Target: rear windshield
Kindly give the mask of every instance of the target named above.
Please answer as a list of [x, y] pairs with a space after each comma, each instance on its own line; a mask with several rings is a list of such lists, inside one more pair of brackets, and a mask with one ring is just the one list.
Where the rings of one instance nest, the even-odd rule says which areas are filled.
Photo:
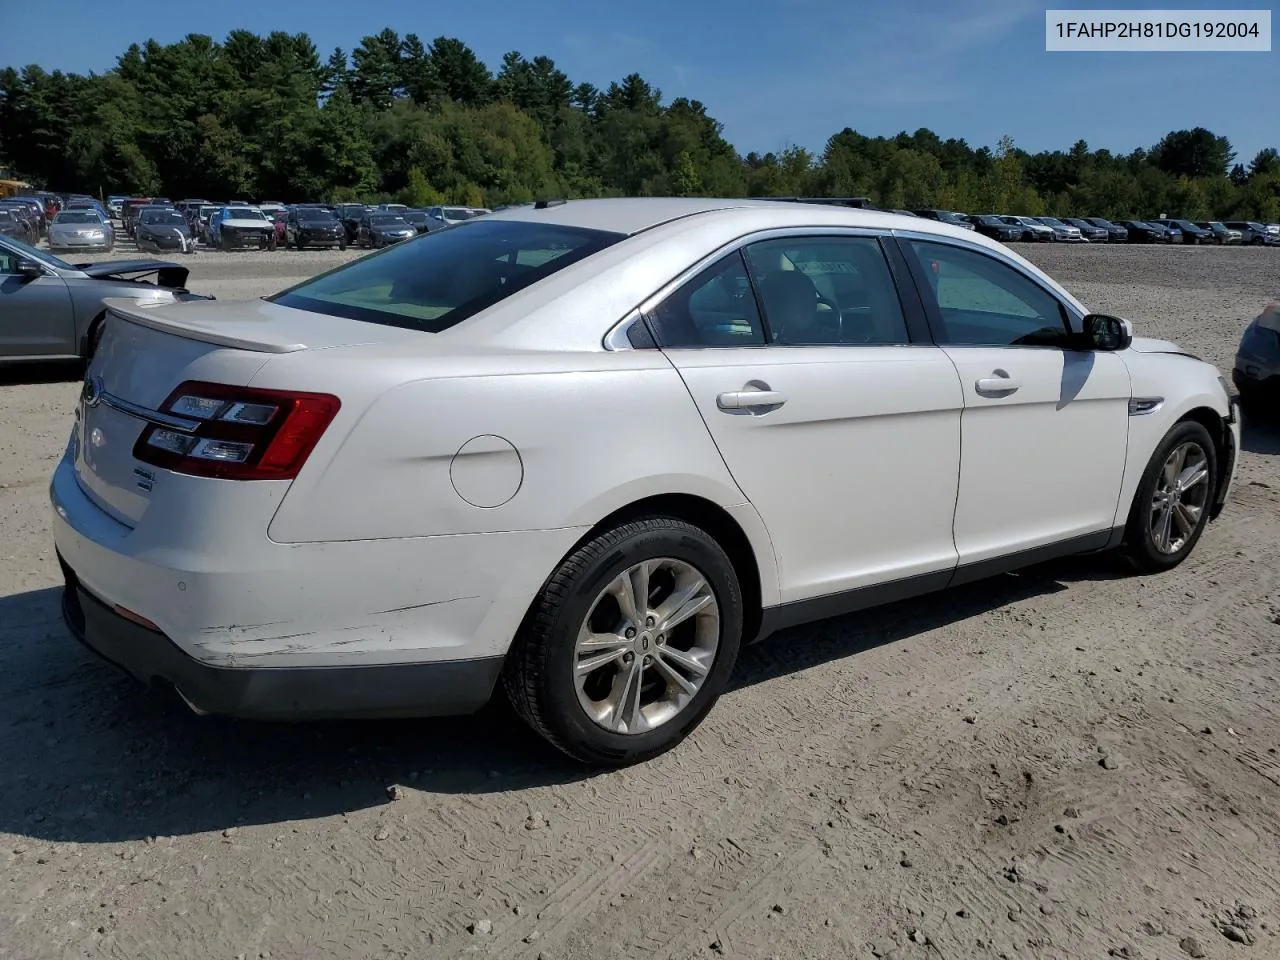
[[536, 223], [477, 219], [452, 229], [424, 234], [337, 268], [266, 299], [272, 302], [299, 309], [371, 323], [435, 332], [443, 331], [530, 285], [623, 239], [625, 234]]

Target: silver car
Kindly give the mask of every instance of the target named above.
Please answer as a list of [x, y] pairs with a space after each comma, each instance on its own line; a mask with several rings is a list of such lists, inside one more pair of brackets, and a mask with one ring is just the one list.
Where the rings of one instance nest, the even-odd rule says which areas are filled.
[[50, 250], [55, 252], [76, 250], [113, 251], [115, 238], [113, 225], [92, 209], [83, 208], [60, 211], [50, 223], [48, 234], [48, 243]]
[[158, 260], [125, 260], [96, 263], [72, 264], [11, 238], [0, 236], [0, 364], [18, 361], [88, 358], [105, 314], [103, 298], [130, 298], [143, 303], [163, 303], [178, 300], [213, 299], [189, 293], [185, 287], [189, 271], [179, 264]]
[[1071, 225], [1053, 217], [1041, 216], [1033, 219], [1053, 229], [1054, 240], [1060, 242], [1083, 242], [1084, 238], [1081, 229], [1077, 226]]

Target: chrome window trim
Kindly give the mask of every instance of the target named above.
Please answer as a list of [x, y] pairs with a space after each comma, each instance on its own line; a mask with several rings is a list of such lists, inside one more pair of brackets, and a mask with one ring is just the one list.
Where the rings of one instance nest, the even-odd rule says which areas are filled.
[[[635, 349], [626, 337], [625, 330], [633, 321], [649, 313], [684, 284], [721, 259], [754, 243], [776, 239], [807, 237], [870, 237], [880, 239], [891, 239], [895, 233], [889, 228], [860, 227], [823, 225], [806, 227], [797, 226], [759, 230], [734, 238], [698, 260], [641, 302], [607, 332], [602, 342], [606, 350], [618, 350]], [[620, 341], [625, 345], [611, 347]]]
[[626, 351], [638, 349], [631, 343], [628, 332], [632, 324], [642, 319], [641, 312], [637, 309], [631, 312], [607, 332], [603, 340], [603, 345], [606, 350], [613, 351]]

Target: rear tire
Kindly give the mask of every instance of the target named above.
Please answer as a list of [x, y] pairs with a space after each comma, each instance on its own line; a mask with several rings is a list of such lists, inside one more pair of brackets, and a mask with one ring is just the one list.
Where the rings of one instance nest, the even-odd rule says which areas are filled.
[[1169, 431], [1154, 452], [1138, 486], [1127, 523], [1123, 552], [1131, 564], [1141, 573], [1161, 572], [1174, 568], [1189, 556], [1207, 525], [1218, 478], [1217, 452], [1211, 436], [1202, 424], [1184, 420]]
[[[676, 518], [653, 516], [621, 524], [594, 537], [567, 557], [544, 585], [508, 655], [502, 682], [515, 711], [539, 734], [564, 753], [586, 764], [618, 767], [645, 761], [675, 747], [703, 720], [727, 685], [742, 641], [743, 599], [734, 568], [723, 548], [706, 531]], [[594, 658], [600, 664], [584, 674], [581, 666]], [[683, 618], [672, 617], [675, 610], [695, 610]], [[629, 597], [638, 597], [629, 613]]]

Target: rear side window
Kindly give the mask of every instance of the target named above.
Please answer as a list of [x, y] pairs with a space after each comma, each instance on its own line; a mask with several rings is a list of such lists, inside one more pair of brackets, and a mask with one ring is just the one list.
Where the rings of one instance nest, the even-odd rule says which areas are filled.
[[765, 342], [762, 321], [741, 251], [729, 254], [684, 284], [661, 303], [649, 316], [657, 341], [665, 348], [691, 348], [745, 346], [763, 346]]
[[905, 344], [911, 342], [894, 281], [878, 239], [871, 237], [799, 237], [758, 242], [747, 247], [747, 255], [758, 286], [770, 334], [775, 344], [825, 345]]
[[316, 277], [266, 299], [284, 306], [371, 323], [438, 333], [497, 303], [512, 294], [622, 240], [625, 234], [522, 221], [474, 220], [450, 229], [421, 235]]

